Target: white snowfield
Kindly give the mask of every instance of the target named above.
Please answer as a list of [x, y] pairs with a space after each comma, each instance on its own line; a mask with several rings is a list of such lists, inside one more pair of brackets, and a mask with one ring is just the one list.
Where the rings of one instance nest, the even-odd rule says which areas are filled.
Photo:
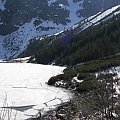
[[[72, 96], [70, 92], [67, 91], [62, 89], [49, 86], [46, 83], [50, 77], [54, 76], [61, 73], [65, 68], [66, 67], [62, 67], [47, 65], [33, 64], [27, 63], [0, 63], [0, 116], [1, 120], [8, 120], [9, 117], [11, 119], [9, 120], [14, 120], [16, 117], [16, 120], [23, 120], [31, 117], [32, 116], [37, 115], [39, 108], [43, 114], [44, 112], [54, 108], [58, 105], [69, 100], [70, 100], [71, 96]], [[1, 108], [3, 107], [8, 107], [8, 108]], [[13, 109], [9, 108], [10, 107], [13, 107]]]

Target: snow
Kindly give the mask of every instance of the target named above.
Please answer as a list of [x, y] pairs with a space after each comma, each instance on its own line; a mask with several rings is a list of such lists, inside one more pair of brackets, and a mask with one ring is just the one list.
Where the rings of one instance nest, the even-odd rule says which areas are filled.
[[[95, 24], [109, 15], [113, 12], [120, 7], [120, 5], [113, 7], [103, 12], [100, 12], [92, 16], [87, 18], [87, 20], [86, 18], [84, 23], [84, 21], [82, 17], [80, 19], [77, 15], [77, 11], [80, 9], [83, 9], [82, 5], [84, 1], [85, 0], [80, 1], [76, 3], [75, 3], [71, 0], [69, 2], [69, 6], [64, 7], [68, 10], [70, 10], [69, 20], [70, 18], [71, 22], [66, 25], [59, 24], [59, 25], [56, 24], [52, 21], [43, 21], [43, 23], [36, 27], [39, 28], [41, 26], [48, 27], [52, 27], [55, 29], [51, 29], [47, 31], [40, 31], [40, 33], [41, 34], [37, 33], [42, 36], [43, 35], [57, 35], [61, 33], [65, 30], [71, 28], [71, 26], [73, 26], [72, 29], [74, 29], [78, 27], [79, 25], [80, 20], [82, 25], [81, 27], [82, 29], [83, 30], [89, 27], [94, 24]], [[115, 15], [119, 13], [120, 12], [116, 12], [114, 13]], [[81, 21], [82, 19], [83, 21]]]
[[49, 6], [57, 0], [48, 0], [48, 4]]
[[[77, 14], [77, 11], [81, 9], [83, 9], [83, 4], [84, 0], [79, 1], [75, 3], [74, 4], [73, 0], [68, 0], [69, 6], [66, 6], [62, 4], [60, 4], [58, 5], [62, 7], [61, 8], [65, 7], [64, 9], [70, 10], [70, 13], [69, 18], [71, 21], [72, 22], [65, 24], [67, 25], [59, 24], [58, 25], [52, 21], [47, 21], [49, 20], [42, 21], [41, 25], [35, 26], [34, 23], [37, 18], [32, 18], [30, 22], [28, 23], [26, 23], [20, 27], [19, 28], [18, 30], [8, 35], [0, 37], [0, 59], [12, 59], [17, 57], [21, 53], [26, 50], [27, 47], [30, 43], [31, 39], [39, 37], [41, 37], [41, 38], [46, 35], [57, 35], [63, 32], [64, 30], [69, 29], [74, 29], [78, 28], [78, 30], [76, 31], [80, 32], [80, 31], [85, 29], [93, 25], [94, 25], [98, 24], [103, 18], [104, 20], [106, 16], [112, 17], [110, 16], [108, 16], [120, 7], [120, 5], [110, 8], [112, 9], [105, 10], [107, 11], [97, 13], [97, 14], [90, 17], [84, 20], [83, 19], [82, 17], [79, 18]], [[49, 5], [50, 5], [56, 1], [57, 0], [50, 0], [48, 1]], [[49, 28], [49, 30], [44, 30], [40, 28], [42, 27]], [[114, 13], [115, 15], [119, 13], [119, 11], [117, 11]], [[4, 1], [5, 3], [5, 0]], [[82, 20], [84, 21], [81, 21]]]
[[[109, 73], [114, 74], [114, 73], [117, 74], [114, 78], [113, 76], [113, 79], [120, 79], [120, 66], [116, 66], [118, 67], [113, 67], [107, 71], [107, 74]], [[114, 87], [116, 91], [116, 95], [115, 93], [114, 97], [118, 97], [119, 94], [120, 96], [120, 80], [116, 81], [118, 82], [114, 82]], [[100, 72], [103, 74], [106, 74], [106, 72], [102, 71], [104, 72]], [[100, 74], [96, 73], [96, 77], [98, 77], [98, 75]]]
[[6, 0], [0, 0], [0, 8], [2, 11], [6, 9], [5, 8], [4, 6], [6, 2]]
[[[95, 15], [94, 15], [86, 19], [85, 19], [85, 22], [84, 21], [81, 22], [81, 24], [83, 24], [81, 27], [83, 31], [85, 29], [93, 25], [96, 25], [99, 24], [100, 21], [104, 20], [104, 21], [110, 18], [113, 16], [113, 14], [115, 15], [118, 14], [119, 12], [115, 12], [115, 13], [113, 13], [114, 11], [117, 10], [118, 8], [120, 8], [120, 5], [117, 5], [118, 6], [113, 7], [103, 12], [100, 12]], [[111, 13], [112, 15], [110, 15]], [[112, 13], [113, 13], [113, 14]], [[109, 16], [109, 17], [108, 17]], [[107, 17], [107, 18], [106, 18]]]
[[[34, 38], [34, 37], [47, 35], [51, 35], [55, 34], [56, 35], [60, 33], [66, 29], [70, 28], [72, 26], [76, 23], [77, 23], [84, 18], [80, 18], [77, 16], [77, 12], [79, 9], [83, 9], [82, 5], [84, 1], [85, 0], [80, 1], [76, 3], [75, 3], [71, 0], [67, 2], [69, 2], [69, 6], [67, 6], [64, 8], [70, 10], [70, 14], [69, 19], [72, 21], [66, 25], [58, 24], [60, 25], [58, 25], [52, 21], [43, 21], [43, 23], [35, 27], [34, 24], [34, 23], [37, 18], [33, 18], [30, 23], [27, 23], [20, 27], [19, 28], [18, 30], [6, 36], [4, 36], [4, 40], [3, 44], [1, 41], [0, 51], [0, 55], [1, 59], [4, 59], [15, 58], [22, 52], [26, 49], [30, 42], [30, 40]], [[39, 29], [40, 26], [53, 28], [55, 29], [49, 29], [48, 31], [44, 30], [44, 31]], [[49, 5], [55, 2], [57, 0], [50, 0], [48, 1]], [[59, 5], [59, 6], [64, 7], [64, 5], [60, 4]], [[77, 25], [73, 26], [76, 27], [76, 26]]]
[[87, 18], [86, 21], [88, 21], [93, 19], [100, 14], [102, 13], [100, 12], [98, 12], [98, 13]]
[[[46, 83], [50, 77], [54, 76], [61, 73], [65, 68], [66, 67], [61, 67], [55, 66], [35, 64], [23, 63], [0, 63], [0, 107], [3, 107], [3, 104], [5, 104], [4, 107], [14, 107], [14, 109], [12, 109], [12, 117], [11, 120], [13, 120], [16, 114], [16, 118], [18, 120], [25, 119], [37, 114], [39, 109], [41, 109], [43, 114], [46, 111], [56, 107], [57, 105], [67, 101], [70, 99], [71, 95], [72, 94], [67, 91], [62, 89], [49, 86]], [[11, 109], [5, 109], [8, 115], [8, 110], [10, 111]], [[6, 114], [6, 120], [8, 120], [7, 116]], [[17, 116], [16, 113], [16, 111], [17, 112]], [[1, 114], [0, 116], [1, 118]]]
[[[83, 0], [76, 3], [73, 2], [73, 0], [69, 0], [69, 7], [67, 6], [62, 5], [64, 4], [59, 4], [60, 7], [66, 9], [70, 10], [70, 14], [69, 19], [72, 21], [66, 25], [60, 24], [58, 25], [52, 21], [43, 21], [40, 25], [36, 26], [35, 27], [34, 23], [37, 18], [32, 18], [31, 21], [32, 22], [26, 23], [20, 27], [19, 28], [18, 30], [12, 33], [5, 36], [4, 37], [4, 41], [0, 43], [3, 46], [0, 46], [0, 58], [2, 59], [6, 59], [15, 58], [26, 49], [30, 42], [30, 40], [36, 37], [41, 36], [48, 35], [52, 35], [56, 33], [60, 34], [58, 33], [65, 30], [69, 28], [74, 25], [74, 24], [79, 22], [79, 21], [83, 19], [84, 18], [79, 18], [76, 13], [79, 9], [83, 9], [82, 4], [85, 1]], [[41, 27], [49, 27], [51, 28], [47, 31], [45, 30], [41, 30], [40, 26]], [[49, 0], [48, 3], [50, 5], [56, 1], [57, 0]], [[5, 2], [0, 1], [2, 7], [4, 5], [6, 0], [3, 1]]]
[[91, 21], [92, 23], [96, 23], [95, 22], [100, 20], [110, 14], [114, 11], [120, 7], [120, 5], [113, 7], [112, 8], [107, 10], [100, 15], [96, 17], [96, 18]]
[[[23, 57], [25, 58], [21, 58], [13, 59], [8, 61], [4, 60], [1, 60], [0, 62], [9, 63], [28, 63], [31, 58], [32, 57]], [[36, 58], [32, 59], [35, 60], [35, 59]]]
[[[69, 28], [83, 19], [83, 17], [81, 17], [81, 18], [77, 16], [77, 11], [81, 9], [83, 9], [82, 5], [84, 1], [85, 0], [80, 1], [76, 3], [72, 2], [74, 1], [72, 0], [67, 1], [69, 2], [69, 6], [64, 6], [63, 4], [59, 4], [59, 5], [62, 9], [63, 7], [68, 10], [70, 11], [69, 19], [72, 21], [69, 23], [66, 24], [68, 25], [58, 24], [58, 25], [52, 21], [42, 21], [44, 22], [36, 27], [37, 28], [41, 27], [39, 26], [48, 27], [52, 27], [55, 29], [51, 29], [47, 31], [40, 31], [40, 33], [41, 34], [37, 33], [42, 36], [43, 35], [54, 35], [52, 34], [57, 35], [58, 35], [58, 34], [63, 32], [64, 30]], [[48, 1], [49, 5], [55, 2], [57, 0], [50, 0]]]
[[116, 12], [115, 11], [114, 15], [120, 14], [120, 10]]
[[78, 77], [74, 77], [72, 81], [74, 82], [81, 83], [84, 81], [82, 80], [80, 80], [76, 78]]
[[[74, 0], [68, 0], [69, 6], [64, 6], [63, 4], [59, 4], [60, 7], [65, 9], [70, 10], [70, 14], [69, 18], [71, 21], [71, 23], [69, 24], [73, 25], [78, 22], [81, 21], [79, 20], [83, 18], [79, 18], [76, 13], [77, 13], [78, 10], [82, 10], [84, 8], [82, 6], [84, 2], [84, 0], [78, 1], [76, 2], [78, 3], [74, 2], [72, 1]], [[48, 0], [48, 4], [49, 6], [57, 0]]]
[[32, 39], [37, 36], [36, 28], [35, 27], [33, 23], [34, 23], [37, 18], [33, 18], [30, 23], [27, 23], [22, 26], [16, 31], [6, 36], [4, 36], [4, 40], [3, 43], [1, 43], [3, 47], [0, 47], [1, 48], [3, 52], [0, 52], [0, 54], [5, 53], [2, 55], [0, 55], [1, 59], [8, 59], [12, 56], [14, 56], [13, 58], [17, 57], [20, 53], [24, 51], [29, 44], [31, 39]]
[[[70, 17], [69, 17], [71, 21], [71, 25], [75, 25], [74, 24], [79, 22], [79, 21], [83, 19], [84, 18], [79, 18], [76, 13], [77, 13], [78, 10], [83, 9], [82, 5], [83, 5], [84, 0], [79, 1], [81, 2], [74, 3], [73, 0], [69, 0], [69, 7], [66, 8], [69, 10], [70, 10]], [[81, 6], [80, 7], [80, 5], [81, 5]]]

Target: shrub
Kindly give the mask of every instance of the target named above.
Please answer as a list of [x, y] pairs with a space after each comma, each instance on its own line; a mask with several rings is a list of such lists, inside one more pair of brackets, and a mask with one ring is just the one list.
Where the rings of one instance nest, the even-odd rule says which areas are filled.
[[92, 90], [96, 89], [96, 87], [93, 81], [83, 81], [83, 82], [79, 84], [79, 85], [76, 89], [77, 92], [81, 93], [88, 92]]

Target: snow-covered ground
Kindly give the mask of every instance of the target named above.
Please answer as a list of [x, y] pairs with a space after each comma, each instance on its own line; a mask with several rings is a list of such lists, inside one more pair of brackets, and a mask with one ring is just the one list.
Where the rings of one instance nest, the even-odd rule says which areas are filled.
[[[19, 29], [12, 33], [5, 36], [0, 36], [5, 38], [3, 44], [1, 41], [0, 46], [0, 59], [4, 59], [15, 58], [26, 49], [30, 42], [30, 40], [34, 38], [34, 37], [48, 35], [52, 35], [56, 33], [58, 33], [64, 30], [69, 28], [83, 19], [83, 17], [78, 17], [77, 12], [79, 9], [83, 9], [82, 5], [84, 1], [84, 0], [79, 1], [76, 3], [75, 3], [71, 0], [69, 0], [69, 6], [65, 6], [62, 4], [60, 4], [61, 9], [63, 6], [64, 8], [65, 9], [70, 10], [69, 20], [72, 21], [65, 25], [61, 24], [58, 25], [52, 21], [42, 21], [42, 23], [37, 26], [34, 25], [34, 23], [37, 18], [32, 18], [30, 22], [26, 23], [23, 25], [19, 27]], [[3, 0], [0, 0], [0, 9], [3, 9], [4, 5], [6, 0], [4, 0], [4, 2], [1, 1]], [[39, 27], [46, 27], [55, 28], [53, 29], [49, 29], [48, 31], [40, 29]], [[48, 1], [49, 5], [50, 5], [56, 1], [54, 0], [50, 0]]]
[[[95, 24], [95, 25], [100, 23], [100, 21], [104, 21], [108, 19], [113, 17], [113, 15], [116, 15], [119, 14], [119, 11], [115, 12], [118, 8], [120, 8], [120, 5], [115, 6], [103, 12], [100, 12], [95, 15], [92, 16], [84, 20], [86, 20], [81, 22], [83, 25], [81, 27], [83, 31], [85, 29]], [[112, 14], [113, 13], [113, 14]], [[108, 17], [107, 16], [108, 16]], [[107, 17], [107, 18], [106, 17]], [[87, 21], [87, 22], [86, 22]], [[82, 22], [83, 22], [83, 23]]]
[[6, 9], [5, 8], [4, 6], [6, 2], [6, 0], [0, 0], [0, 8], [2, 11]]
[[30, 117], [37, 114], [38, 110], [41, 109], [43, 113], [44, 112], [53, 108], [57, 105], [67, 101], [70, 99], [71, 95], [72, 94], [67, 91], [62, 89], [49, 86], [46, 83], [50, 77], [62, 73], [62, 72], [65, 68], [66, 67], [61, 67], [55, 66], [35, 64], [25, 63], [0, 63], [0, 107], [14, 107], [14, 109], [8, 109], [1, 108], [0, 116], [2, 120], [3, 120], [4, 116], [6, 116], [6, 120], [11, 116], [11, 119], [9, 120], [14, 120], [15, 117], [16, 119], [17, 120], [22, 120]]

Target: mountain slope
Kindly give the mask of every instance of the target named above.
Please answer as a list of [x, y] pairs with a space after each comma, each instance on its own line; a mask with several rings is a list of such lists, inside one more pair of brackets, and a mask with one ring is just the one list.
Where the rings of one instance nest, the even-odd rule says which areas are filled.
[[[48, 64], [55, 63], [53, 64], [66, 65], [72, 65], [79, 64], [79, 63], [91, 60], [96, 59], [110, 55], [119, 53], [120, 49], [119, 47], [120, 43], [119, 41], [120, 35], [119, 36], [120, 28], [119, 30], [120, 22], [120, 14], [114, 15], [113, 14], [119, 13], [119, 6], [117, 6], [117, 11], [115, 10], [111, 15], [111, 13], [107, 16], [105, 16], [106, 11], [99, 15], [97, 15], [97, 19], [92, 17], [85, 20], [85, 24], [81, 24], [81, 23], [76, 25], [70, 29], [63, 31], [63, 32], [53, 36], [43, 38], [42, 40], [39, 39], [36, 41], [33, 40], [32, 44], [30, 44], [27, 50], [23, 52], [22, 56], [28, 56], [32, 55], [35, 56], [36, 60], [39, 63]], [[90, 25], [88, 19], [92, 19], [89, 21], [93, 21], [94, 22]], [[100, 19], [98, 18], [102, 18], [102, 23], [98, 24]], [[81, 28], [81, 26], [84, 26], [88, 29]], [[107, 9], [108, 14], [111, 9], [108, 11]], [[90, 27], [88, 26], [93, 25]], [[104, 20], [103, 18], [104, 15]]]
[[[26, 0], [22, 1], [18, 0], [6, 0], [2, 1], [2, 0], [0, 2], [0, 30], [0, 34], [6, 39], [0, 39], [1, 46], [0, 49], [3, 52], [0, 52], [0, 58], [3, 59], [8, 59], [17, 57], [21, 52], [25, 50], [30, 42], [30, 40], [37, 36], [50, 35], [54, 34], [70, 27], [82, 20], [82, 19], [86, 17], [94, 14], [100, 11], [104, 10], [113, 5], [120, 3], [119, 0], [97, 0], [99, 1], [93, 0], [59, 0], [55, 1], [49, 0]], [[91, 9], [94, 8], [94, 10]]]

